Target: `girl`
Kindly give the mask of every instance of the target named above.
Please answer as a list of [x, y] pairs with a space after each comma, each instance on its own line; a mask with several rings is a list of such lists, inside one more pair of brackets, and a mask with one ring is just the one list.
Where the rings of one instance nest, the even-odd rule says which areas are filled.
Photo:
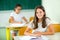
[[[46, 17], [46, 13], [43, 6], [37, 6], [35, 10], [35, 13], [34, 20], [29, 23], [27, 28], [24, 34], [30, 36], [34, 36], [38, 38], [34, 39], [30, 39], [33, 40], [49, 40], [47, 39], [46, 38], [46, 37], [42, 35], [49, 35], [54, 34], [54, 32], [52, 24], [49, 18]], [[31, 30], [33, 30], [31, 34], [29, 31]], [[50, 30], [47, 30], [48, 29]], [[45, 37], [45, 38], [44, 39], [44, 37]]]
[[[21, 9], [22, 8], [20, 4], [18, 4], [15, 6], [14, 11], [11, 13], [9, 20], [10, 23], [17, 23], [17, 24], [20, 24], [23, 23], [23, 21], [27, 23], [27, 21], [26, 18], [20, 13]], [[12, 38], [14, 38], [14, 36], [16, 36], [18, 32], [17, 30], [11, 30], [11, 33], [12, 33]], [[24, 20], [22, 21], [22, 20]]]

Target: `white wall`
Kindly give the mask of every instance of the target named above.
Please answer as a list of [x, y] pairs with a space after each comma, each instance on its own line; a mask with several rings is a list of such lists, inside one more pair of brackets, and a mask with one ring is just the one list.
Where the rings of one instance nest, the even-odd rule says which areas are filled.
[[[6, 11], [0, 11], [0, 27], [2, 27], [3, 25], [3, 27], [7, 25], [8, 25], [8, 20], [10, 15], [12, 11], [13, 10], [10, 10]], [[29, 22], [29, 18], [32, 16], [34, 16], [34, 10], [22, 10], [21, 12], [23, 16], [25, 16], [28, 20]]]
[[45, 8], [46, 10], [47, 16], [51, 18], [53, 23], [60, 23], [60, 0], [42, 0], [42, 4]]

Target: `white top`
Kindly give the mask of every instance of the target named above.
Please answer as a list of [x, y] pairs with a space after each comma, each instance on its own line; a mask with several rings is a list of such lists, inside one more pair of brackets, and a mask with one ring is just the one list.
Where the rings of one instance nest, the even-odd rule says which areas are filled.
[[[32, 33], [35, 32], [40, 31], [41, 32], [45, 32], [47, 29], [49, 24], [50, 25], [51, 24], [51, 20], [47, 18], [46, 17], [46, 22], [47, 26], [44, 28], [42, 28], [42, 22], [38, 23], [38, 28], [32, 31]], [[28, 28], [31, 28], [31, 30], [34, 26], [33, 21], [32, 21], [28, 24]]]
[[21, 13], [17, 14], [14, 12], [12, 12], [10, 16], [11, 16], [15, 19], [13, 20], [17, 22], [22, 22], [22, 18], [24, 17]]

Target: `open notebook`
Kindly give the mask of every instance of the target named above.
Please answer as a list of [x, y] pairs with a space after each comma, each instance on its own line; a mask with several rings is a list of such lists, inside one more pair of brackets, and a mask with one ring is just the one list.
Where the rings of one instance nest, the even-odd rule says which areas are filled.
[[20, 24], [14, 23], [9, 25], [11, 27], [21, 27], [27, 25], [24, 23]]
[[[18, 36], [14, 37], [14, 40], [32, 40], [30, 39], [34, 38], [32, 39], [37, 38], [39, 37], [29, 36]], [[40, 39], [44, 40], [48, 40], [50, 38], [46, 38], [48, 37], [42, 35], [39, 39], [40, 40]]]
[[37, 37], [29, 36], [18, 36], [14, 37], [14, 40], [30, 40], [31, 38], [35, 38]]

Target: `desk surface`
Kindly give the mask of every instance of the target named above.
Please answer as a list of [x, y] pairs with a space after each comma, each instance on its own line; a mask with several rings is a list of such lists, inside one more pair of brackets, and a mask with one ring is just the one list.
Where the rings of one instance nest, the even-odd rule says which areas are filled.
[[14, 24], [3, 25], [5, 26], [0, 26], [1, 27], [21, 27], [26, 26], [28, 25], [24, 23], [20, 24], [12, 23]]
[[[53, 34], [55, 35], [48, 35], [47, 37], [51, 40], [60, 40], [60, 32], [58, 33]], [[19, 38], [20, 37], [21, 39], [22, 36], [14, 36], [16, 37], [14, 38], [18, 40]], [[27, 40], [27, 38], [25, 39]]]

